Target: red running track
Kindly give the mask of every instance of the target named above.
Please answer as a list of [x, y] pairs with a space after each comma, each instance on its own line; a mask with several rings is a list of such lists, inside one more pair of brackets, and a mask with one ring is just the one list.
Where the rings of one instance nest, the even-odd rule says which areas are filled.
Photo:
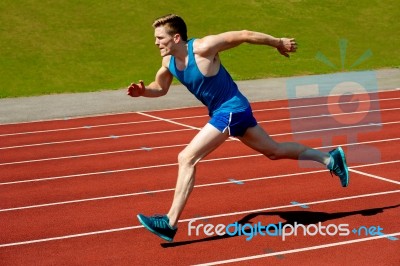
[[[327, 171], [314, 164], [300, 164], [294, 160], [270, 161], [234, 139], [228, 141], [198, 164], [196, 186], [179, 223], [179, 231], [173, 243], [167, 243], [146, 231], [136, 219], [136, 213], [166, 213], [172, 200], [177, 171], [176, 159], [179, 152], [208, 120], [205, 108], [188, 108], [14, 124], [0, 125], [0, 260], [3, 265], [166, 265], [215, 264], [266, 265], [400, 265], [400, 223], [400, 177], [397, 171], [400, 165], [399, 140], [400, 94], [398, 90], [379, 93], [364, 111], [353, 99], [341, 99], [341, 113], [335, 113], [326, 99], [306, 99], [289, 102], [285, 100], [253, 103], [254, 114], [261, 125], [278, 141], [298, 141], [315, 148], [327, 151], [338, 145], [342, 146], [347, 154], [351, 176], [350, 186], [344, 189]], [[285, 225], [303, 224], [311, 229], [318, 225], [330, 228], [332, 235], [323, 234], [288, 236], [254, 236], [250, 241], [246, 235], [232, 236], [206, 235], [199, 224], [226, 225], [237, 222], [244, 224]], [[352, 233], [353, 229], [379, 227], [383, 230], [381, 234]], [[340, 236], [333, 230], [340, 225], [349, 229], [348, 234]], [[195, 235], [195, 228], [199, 228], [199, 235]]]

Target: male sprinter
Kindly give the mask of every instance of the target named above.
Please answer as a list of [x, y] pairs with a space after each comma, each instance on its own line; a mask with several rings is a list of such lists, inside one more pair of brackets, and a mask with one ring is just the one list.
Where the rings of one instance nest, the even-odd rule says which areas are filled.
[[324, 165], [339, 178], [343, 187], [347, 186], [349, 182], [349, 176], [344, 153], [340, 147], [327, 153], [306, 147], [297, 143], [279, 143], [275, 141], [257, 124], [248, 101], [240, 92], [237, 86], [221, 63], [219, 53], [245, 43], [273, 46], [282, 55], [289, 57], [288, 53], [295, 52], [297, 47], [295, 40], [288, 38], [277, 38], [263, 33], [244, 30], [226, 32], [197, 39], [187, 39], [187, 30], [184, 20], [179, 16], [172, 14], [157, 19], [153, 24], [155, 31], [155, 44], [159, 48], [162, 58], [162, 64], [155, 77], [155, 81], [145, 86], [142, 80], [137, 84], [133, 83], [129, 86], [127, 94], [133, 97], [157, 97], [165, 95], [168, 91], [174, 76], [208, 108], [210, 120], [198, 133], [190, 143], [179, 153], [178, 160], [179, 167], [176, 188], [171, 208], [166, 215], [150, 216], [138, 215], [139, 221], [150, 231], [168, 241], [172, 241], [177, 231], [177, 223], [192, 190], [194, 186], [196, 165], [199, 161], [218, 147], [230, 136], [235, 137], [251, 148], [263, 154], [271, 160], [286, 159], [303, 160], [313, 160]]

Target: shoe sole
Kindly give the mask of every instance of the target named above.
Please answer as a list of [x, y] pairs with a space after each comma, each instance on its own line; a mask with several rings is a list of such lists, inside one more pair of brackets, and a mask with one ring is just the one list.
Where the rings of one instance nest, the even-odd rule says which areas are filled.
[[137, 215], [137, 217], [140, 223], [148, 230], [159, 237], [169, 242], [171, 242], [174, 240], [166, 236], [160, 234], [151, 228], [146, 225], [143, 221], [139, 215]]
[[349, 183], [349, 176], [348, 169], [345, 156], [344, 152], [341, 147], [338, 147], [338, 150], [341, 157], [345, 172], [346, 172], [346, 180], [345, 184], [342, 184], [343, 187], [347, 187]]

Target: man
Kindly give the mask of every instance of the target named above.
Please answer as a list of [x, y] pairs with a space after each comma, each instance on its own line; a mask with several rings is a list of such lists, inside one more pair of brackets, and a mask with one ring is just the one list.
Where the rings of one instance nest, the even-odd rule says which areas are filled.
[[137, 219], [151, 232], [168, 241], [172, 241], [176, 233], [178, 220], [182, 212], [194, 185], [196, 164], [203, 158], [218, 147], [230, 136], [236, 137], [245, 144], [273, 160], [281, 159], [312, 160], [321, 163], [339, 177], [343, 187], [348, 186], [349, 178], [344, 152], [340, 147], [328, 153], [324, 153], [304, 146], [297, 143], [277, 143], [257, 124], [248, 101], [240, 92], [229, 74], [221, 64], [219, 53], [245, 43], [274, 46], [280, 54], [289, 57], [288, 53], [295, 52], [297, 47], [295, 40], [287, 38], [277, 38], [263, 33], [244, 30], [227, 32], [198, 39], [187, 39], [187, 31], [185, 23], [179, 16], [172, 14], [157, 19], [153, 24], [155, 35], [155, 44], [159, 48], [162, 59], [162, 65], [156, 74], [155, 81], [146, 86], [141, 80], [138, 84], [132, 83], [128, 88], [127, 94], [133, 97], [158, 97], [166, 94], [172, 82], [174, 76], [182, 83], [207, 107], [211, 118], [188, 145], [178, 156], [179, 169], [176, 187], [172, 205], [167, 215], [149, 217], [139, 214]]

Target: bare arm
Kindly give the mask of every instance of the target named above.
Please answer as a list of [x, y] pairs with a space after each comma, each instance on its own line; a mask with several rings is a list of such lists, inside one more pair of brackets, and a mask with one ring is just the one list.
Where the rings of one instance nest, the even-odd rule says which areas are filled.
[[280, 53], [288, 57], [288, 52], [296, 52], [297, 45], [294, 39], [284, 38], [277, 38], [270, 35], [264, 33], [244, 30], [241, 31], [235, 31], [225, 32], [217, 35], [213, 35], [207, 36], [199, 40], [198, 45], [198, 49], [196, 52], [205, 56], [215, 55], [219, 52], [233, 48], [243, 43], [247, 43], [261, 45], [266, 45], [277, 48]]
[[149, 85], [145, 86], [142, 80], [137, 84], [133, 83], [128, 87], [127, 94], [133, 97], [137, 97], [141, 96], [146, 97], [159, 97], [165, 95], [168, 91], [172, 82], [173, 77], [169, 70], [165, 65], [165, 61], [163, 59], [163, 64], [156, 74], [155, 81], [151, 82]]

